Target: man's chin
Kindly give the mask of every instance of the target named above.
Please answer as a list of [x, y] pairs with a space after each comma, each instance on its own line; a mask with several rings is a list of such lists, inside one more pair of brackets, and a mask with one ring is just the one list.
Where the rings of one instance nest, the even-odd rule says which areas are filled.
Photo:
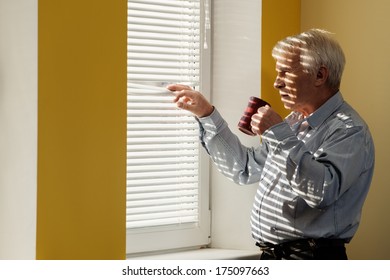
[[293, 104], [288, 102], [282, 101], [285, 109], [292, 111], [293, 109]]

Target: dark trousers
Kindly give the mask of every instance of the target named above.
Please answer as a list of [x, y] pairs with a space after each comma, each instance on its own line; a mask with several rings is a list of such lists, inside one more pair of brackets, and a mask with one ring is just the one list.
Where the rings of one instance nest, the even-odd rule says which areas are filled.
[[279, 245], [261, 244], [257, 244], [262, 250], [261, 260], [283, 260], [281, 259], [290, 260], [346, 260], [348, 259], [347, 255], [344, 241], [340, 240], [332, 240], [322, 239], [316, 240], [312, 239], [304, 240], [300, 240], [284, 243]]

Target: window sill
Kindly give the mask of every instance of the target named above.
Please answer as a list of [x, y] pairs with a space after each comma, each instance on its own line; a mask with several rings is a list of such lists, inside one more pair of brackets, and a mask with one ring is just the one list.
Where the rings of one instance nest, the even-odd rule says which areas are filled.
[[196, 249], [177, 252], [162, 253], [150, 254], [143, 256], [128, 256], [126, 260], [258, 260], [260, 256], [260, 251], [246, 250], [217, 249], [215, 248], [206, 248], [202, 249]]

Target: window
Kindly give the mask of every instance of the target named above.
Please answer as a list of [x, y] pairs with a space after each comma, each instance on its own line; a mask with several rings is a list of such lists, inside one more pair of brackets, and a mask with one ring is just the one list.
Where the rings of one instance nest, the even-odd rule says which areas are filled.
[[207, 30], [209, 23], [207, 10], [208, 2], [199, 0], [128, 0], [128, 63], [127, 154], [127, 253], [134, 253], [197, 246], [208, 244], [210, 227], [208, 176], [208, 158], [200, 147], [198, 139], [198, 126], [193, 116], [186, 112], [178, 109], [172, 102], [173, 94], [165, 89], [165, 85], [171, 83], [187, 83], [205, 93], [209, 93], [209, 50], [207, 46]]

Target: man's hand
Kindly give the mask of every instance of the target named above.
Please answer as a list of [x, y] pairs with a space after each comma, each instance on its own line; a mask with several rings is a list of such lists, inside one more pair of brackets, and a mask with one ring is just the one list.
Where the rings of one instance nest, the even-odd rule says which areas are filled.
[[176, 103], [177, 107], [191, 112], [199, 118], [209, 116], [213, 112], [214, 108], [206, 98], [199, 92], [194, 90], [189, 86], [177, 84], [167, 85], [167, 89], [173, 91], [176, 95], [173, 101]]
[[283, 121], [282, 117], [273, 110], [270, 106], [266, 105], [267, 106], [261, 107], [259, 108], [256, 114], [253, 115], [251, 119], [251, 123], [252, 131], [256, 134], [261, 135], [268, 129], [274, 125], [283, 122]]

